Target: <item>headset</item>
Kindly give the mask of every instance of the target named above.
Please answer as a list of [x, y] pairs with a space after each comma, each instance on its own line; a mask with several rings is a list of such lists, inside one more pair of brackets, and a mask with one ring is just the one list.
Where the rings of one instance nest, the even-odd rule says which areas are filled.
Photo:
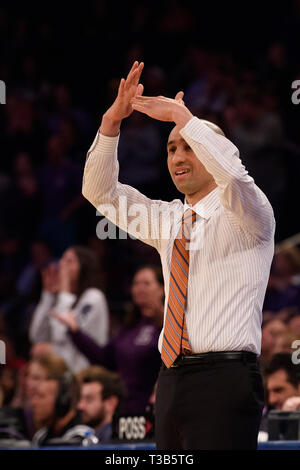
[[74, 375], [70, 371], [66, 371], [59, 380], [59, 388], [58, 393], [55, 404], [55, 415], [60, 418], [64, 417], [71, 409], [74, 404], [74, 397], [77, 387], [77, 381]]

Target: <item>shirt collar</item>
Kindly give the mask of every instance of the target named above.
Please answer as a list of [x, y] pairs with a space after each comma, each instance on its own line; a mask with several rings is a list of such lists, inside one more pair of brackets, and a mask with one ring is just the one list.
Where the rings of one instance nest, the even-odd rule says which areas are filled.
[[185, 199], [184, 206], [184, 212], [188, 209], [192, 209], [201, 217], [208, 220], [216, 209], [220, 204], [220, 202], [218, 188], [216, 188], [213, 190], [207, 195], [199, 201], [193, 206], [189, 204], [188, 204]]

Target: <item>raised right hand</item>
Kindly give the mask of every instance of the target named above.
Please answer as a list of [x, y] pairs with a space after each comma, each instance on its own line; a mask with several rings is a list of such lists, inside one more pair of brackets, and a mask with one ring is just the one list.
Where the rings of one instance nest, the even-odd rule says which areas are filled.
[[105, 135], [112, 135], [117, 133], [122, 120], [130, 115], [133, 111], [131, 101], [133, 97], [142, 95], [144, 86], [138, 82], [139, 80], [144, 66], [144, 62], [135, 61], [126, 79], [122, 78], [119, 85], [118, 94], [113, 104], [106, 112], [103, 117], [100, 129], [100, 132]]

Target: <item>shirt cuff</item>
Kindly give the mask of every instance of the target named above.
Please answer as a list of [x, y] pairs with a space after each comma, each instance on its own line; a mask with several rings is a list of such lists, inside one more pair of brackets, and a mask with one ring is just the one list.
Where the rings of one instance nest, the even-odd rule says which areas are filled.
[[104, 153], [110, 153], [114, 152], [114, 151], [117, 146], [119, 141], [120, 134], [119, 132], [118, 136], [112, 137], [106, 136], [102, 134], [98, 131], [94, 140], [88, 152], [88, 154], [94, 150], [96, 147], [99, 152]]
[[66, 310], [72, 308], [72, 307], [75, 302], [77, 298], [76, 295], [68, 292], [60, 292], [57, 297], [57, 299], [56, 308], [60, 310]]
[[49, 291], [43, 290], [41, 296], [41, 302], [43, 303], [52, 304], [54, 300], [55, 297], [54, 294], [50, 293]]

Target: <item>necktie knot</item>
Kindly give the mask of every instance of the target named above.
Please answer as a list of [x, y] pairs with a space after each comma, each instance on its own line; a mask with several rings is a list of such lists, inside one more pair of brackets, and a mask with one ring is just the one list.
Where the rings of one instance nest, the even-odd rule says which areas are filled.
[[186, 221], [191, 218], [195, 218], [196, 214], [196, 212], [195, 211], [191, 209], [187, 209], [184, 213], [183, 215], [183, 219]]

